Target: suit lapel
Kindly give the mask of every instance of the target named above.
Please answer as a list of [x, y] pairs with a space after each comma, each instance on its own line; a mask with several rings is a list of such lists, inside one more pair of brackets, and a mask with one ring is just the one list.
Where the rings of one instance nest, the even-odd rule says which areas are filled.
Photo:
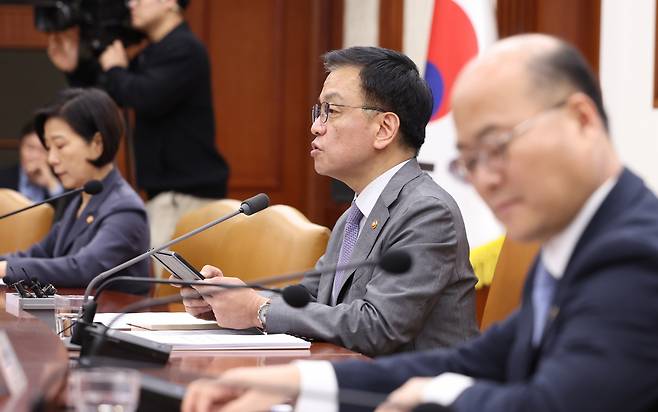
[[602, 232], [610, 230], [609, 226], [614, 226], [617, 217], [622, 215], [635, 201], [636, 196], [642, 196], [644, 185], [640, 179], [627, 169], [624, 169], [617, 182], [585, 228], [572, 253], [562, 278], [557, 285], [540, 345], [540, 349], [547, 336], [551, 333], [560, 312], [560, 307], [565, 300], [570, 289], [569, 285], [574, 281], [576, 276], [582, 272], [582, 265], [590, 261], [590, 253], [582, 251], [592, 240], [600, 236]]
[[[398, 198], [400, 192], [407, 183], [419, 176], [422, 172], [415, 158], [406, 163], [391, 179], [382, 192], [369, 215], [365, 218], [365, 223], [360, 233], [350, 259], [351, 262], [357, 262], [367, 259], [375, 243], [386, 224], [390, 216], [389, 208]], [[353, 276], [356, 269], [352, 269], [344, 274], [338, 289], [339, 293], [337, 302], [342, 302], [341, 296], [344, 287], [350, 278]], [[341, 234], [344, 230], [344, 218], [341, 227]], [[337, 261], [337, 257], [332, 261]], [[333, 275], [331, 281], [333, 284]]]
[[[340, 242], [330, 242], [324, 258], [322, 262], [324, 266], [337, 262], [346, 220], [347, 210], [338, 220], [333, 229], [333, 233], [340, 233]], [[329, 305], [331, 304], [331, 296], [333, 288], [333, 281], [336, 273], [326, 273], [321, 276], [319, 285], [318, 286], [318, 295], [317, 299], [318, 303]]]
[[525, 379], [528, 375], [536, 349], [532, 346], [532, 338], [534, 323], [534, 312], [532, 302], [532, 286], [534, 282], [539, 255], [535, 259], [535, 261], [528, 273], [529, 274], [525, 283], [523, 293], [522, 307], [519, 314], [519, 318], [514, 346], [508, 361], [508, 378], [512, 381], [517, 381]]
[[[374, 245], [377, 238], [389, 217], [388, 207], [380, 204], [379, 199], [368, 217], [365, 218], [366, 220], [365, 224], [362, 229], [352, 254], [350, 258], [350, 262], [358, 262], [366, 259], [370, 253]], [[344, 286], [353, 275], [356, 270], [356, 268], [345, 273], [339, 285], [339, 297]], [[373, 230], [370, 222], [376, 220], [379, 222]]]
[[577, 275], [583, 273], [582, 266], [589, 261], [590, 252], [585, 250], [588, 244], [603, 232], [608, 230], [615, 225], [617, 217], [621, 215], [629, 206], [635, 202], [635, 198], [642, 195], [644, 185], [640, 179], [628, 170], [624, 169], [616, 184], [601, 205], [587, 225], [576, 245], [562, 277], [558, 282], [551, 304], [541, 341], [537, 347], [532, 346], [532, 332], [534, 324], [531, 296], [532, 285], [537, 262], [533, 265], [531, 274], [524, 288], [524, 297], [522, 314], [517, 331], [518, 343], [515, 347], [510, 360], [509, 377], [513, 380], [521, 380], [527, 378], [535, 370], [537, 362], [546, 342], [553, 332], [560, 313], [560, 308], [567, 298], [570, 289], [569, 285], [574, 281]]
[[[65, 254], [73, 244], [95, 221], [100, 207], [112, 191], [114, 186], [118, 180], [119, 175], [115, 168], [102, 181], [104, 189], [101, 193], [92, 196], [89, 202], [78, 218], [75, 217], [81, 201], [81, 197], [78, 198], [67, 212], [66, 220], [62, 225], [63, 230], [60, 234], [58, 245], [58, 249], [61, 254]], [[70, 226], [70, 231], [65, 229]], [[66, 227], [64, 223], [68, 224]]]
[[71, 201], [64, 212], [60, 222], [58, 222], [60, 229], [55, 244], [53, 253], [55, 257], [66, 255], [69, 246], [70, 232], [74, 228], [76, 221], [76, 214], [80, 204], [81, 198], [79, 195]]

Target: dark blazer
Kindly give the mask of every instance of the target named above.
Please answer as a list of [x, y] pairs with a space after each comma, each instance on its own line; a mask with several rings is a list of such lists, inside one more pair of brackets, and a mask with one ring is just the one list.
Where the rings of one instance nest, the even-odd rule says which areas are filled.
[[[315, 300], [303, 309], [291, 308], [279, 298], [274, 298], [267, 316], [267, 331], [273, 333], [290, 333], [332, 342], [371, 356], [407, 351], [453, 346], [478, 334], [475, 318], [474, 287], [476, 280], [469, 262], [469, 249], [461, 214], [454, 200], [425, 173], [414, 159], [404, 165], [391, 179], [377, 200], [360, 233], [351, 258], [354, 262], [380, 256], [390, 250], [405, 248], [413, 257], [413, 264], [409, 272], [394, 276], [370, 265], [346, 273], [342, 281], [336, 306], [331, 301], [334, 273], [305, 278], [301, 283]], [[342, 242], [346, 218], [345, 214], [338, 219], [330, 238], [325, 255], [319, 260], [317, 267], [327, 267], [336, 264]]]
[[[85, 288], [91, 279], [104, 271], [148, 250], [149, 244], [149, 230], [143, 202], [114, 168], [103, 180], [104, 189], [100, 194], [92, 196], [91, 200], [77, 219], [76, 214], [82, 198], [78, 196], [66, 209], [61, 220], [55, 224], [44, 239], [27, 250], [0, 257], [0, 260], [7, 260], [7, 272], [4, 282], [10, 284], [24, 278], [23, 268], [30, 277], [36, 277], [43, 283], [50, 283], [59, 288]], [[131, 276], [149, 276], [149, 261], [142, 261], [116, 274]], [[115, 289], [133, 293], [145, 293], [150, 289], [145, 285], [118, 285]]]
[[14, 166], [10, 167], [0, 170], [0, 188], [6, 188], [18, 191], [19, 177], [19, 165]]
[[114, 67], [106, 72], [101, 71], [97, 60], [83, 64], [67, 77], [73, 86], [100, 86], [121, 106], [134, 109], [135, 115], [134, 142], [137, 181], [140, 188], [145, 190], [150, 198], [161, 192], [175, 191], [206, 198], [222, 198], [226, 195], [229, 167], [222, 155], [217, 150], [215, 142], [215, 123], [211, 91], [210, 64], [207, 52], [202, 42], [195, 36], [186, 23], [181, 23], [158, 42], [152, 43], [131, 60], [128, 68]]
[[[0, 170], [0, 188], [6, 188], [18, 191], [20, 165], [17, 165]], [[54, 213], [53, 222], [56, 222], [60, 220], [66, 207], [71, 201], [71, 197], [66, 197], [48, 203], [54, 208]], [[44, 188], [44, 198], [48, 198], [50, 193]]]
[[458, 348], [444, 351], [432, 351], [385, 358], [371, 364], [353, 362], [334, 365], [341, 388], [355, 388], [388, 393], [413, 376], [434, 376], [447, 371], [468, 375], [476, 379], [475, 384], [463, 392], [452, 405], [453, 411], [565, 411], [628, 412], [654, 410], [658, 405], [658, 200], [637, 176], [625, 170], [579, 239], [562, 278], [558, 283], [552, 304], [551, 315], [539, 346], [534, 348], [531, 343], [533, 324], [531, 293], [534, 275], [530, 275], [526, 282], [521, 308], [502, 323], [491, 327], [485, 334]]

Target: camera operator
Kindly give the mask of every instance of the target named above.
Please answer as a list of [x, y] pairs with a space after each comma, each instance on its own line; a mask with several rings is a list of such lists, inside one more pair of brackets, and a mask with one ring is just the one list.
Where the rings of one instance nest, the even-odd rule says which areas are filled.
[[135, 109], [134, 141], [137, 181], [139, 188], [145, 191], [148, 198], [146, 206], [149, 218], [152, 245], [162, 244], [172, 236], [177, 219], [187, 211], [199, 207], [212, 200], [225, 197], [229, 171], [227, 164], [214, 145], [215, 128], [211, 94], [209, 58], [203, 45], [195, 36], [184, 21], [183, 12], [189, 0], [132, 0], [127, 3], [130, 10], [132, 27], [146, 34], [149, 45], [130, 60], [122, 42], [116, 39], [96, 59], [81, 59], [78, 31], [74, 29], [51, 34], [49, 40], [48, 55], [55, 66], [66, 73], [70, 84], [74, 86], [96, 86], [104, 88], [120, 106]]

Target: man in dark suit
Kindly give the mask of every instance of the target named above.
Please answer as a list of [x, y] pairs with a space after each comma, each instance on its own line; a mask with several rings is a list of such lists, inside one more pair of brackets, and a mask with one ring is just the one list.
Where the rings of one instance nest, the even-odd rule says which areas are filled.
[[[557, 39], [541, 35], [527, 35], [504, 39], [461, 72], [452, 96], [459, 154], [451, 169], [472, 184], [515, 240], [541, 242], [541, 251], [529, 273], [520, 309], [481, 336], [457, 348], [399, 355], [371, 362], [305, 363], [269, 368], [233, 370], [214, 381], [200, 381], [191, 385], [184, 402], [184, 411], [204, 410], [205, 405], [232, 400], [223, 411], [265, 410], [267, 406], [297, 395], [299, 410], [338, 411], [337, 398], [341, 396], [340, 410], [363, 410], [347, 403], [366, 400], [349, 390], [377, 392], [388, 396], [377, 412], [409, 410], [425, 401], [457, 411], [655, 411], [658, 397], [658, 200], [637, 176], [622, 166], [610, 139], [598, 83], [579, 52]], [[291, 385], [285, 396], [262, 388], [275, 382]]]

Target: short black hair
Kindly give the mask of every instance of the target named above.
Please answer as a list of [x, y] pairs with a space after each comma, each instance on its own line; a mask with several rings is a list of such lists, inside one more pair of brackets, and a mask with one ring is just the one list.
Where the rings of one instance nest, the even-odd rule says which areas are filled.
[[596, 76], [583, 56], [575, 47], [564, 41], [559, 41], [558, 47], [529, 61], [530, 74], [536, 85], [546, 90], [551, 90], [560, 84], [564, 84], [588, 96], [594, 103], [606, 130], [608, 129], [608, 118], [604, 106], [600, 86]]
[[185, 9], [186, 9], [189, 4], [189, 1], [191, 0], [177, 0], [179, 7], [184, 10]]
[[385, 110], [396, 113], [400, 120], [400, 131], [404, 144], [414, 149], [417, 154], [425, 139], [425, 128], [431, 116], [433, 101], [431, 91], [426, 81], [420, 76], [417, 66], [408, 56], [393, 50], [377, 47], [352, 47], [344, 49], [331, 51], [323, 56], [325, 69], [329, 72], [344, 66], [354, 66], [360, 68], [361, 86], [364, 92], [366, 105], [379, 107]]
[[123, 119], [117, 106], [107, 93], [97, 88], [69, 88], [60, 92], [52, 104], [37, 111], [34, 118], [34, 127], [41, 141], [45, 147], [44, 129], [46, 121], [51, 118], [59, 118], [63, 120], [79, 135], [87, 142], [91, 142], [96, 133], [100, 133], [103, 144], [103, 152], [97, 159], [88, 162], [97, 167], [101, 167], [113, 161], [117, 152], [124, 127]]
[[31, 134], [36, 132], [35, 131], [34, 123], [33, 119], [29, 119], [29, 120], [25, 122], [22, 126], [20, 130], [19, 139], [21, 141], [26, 137]]

